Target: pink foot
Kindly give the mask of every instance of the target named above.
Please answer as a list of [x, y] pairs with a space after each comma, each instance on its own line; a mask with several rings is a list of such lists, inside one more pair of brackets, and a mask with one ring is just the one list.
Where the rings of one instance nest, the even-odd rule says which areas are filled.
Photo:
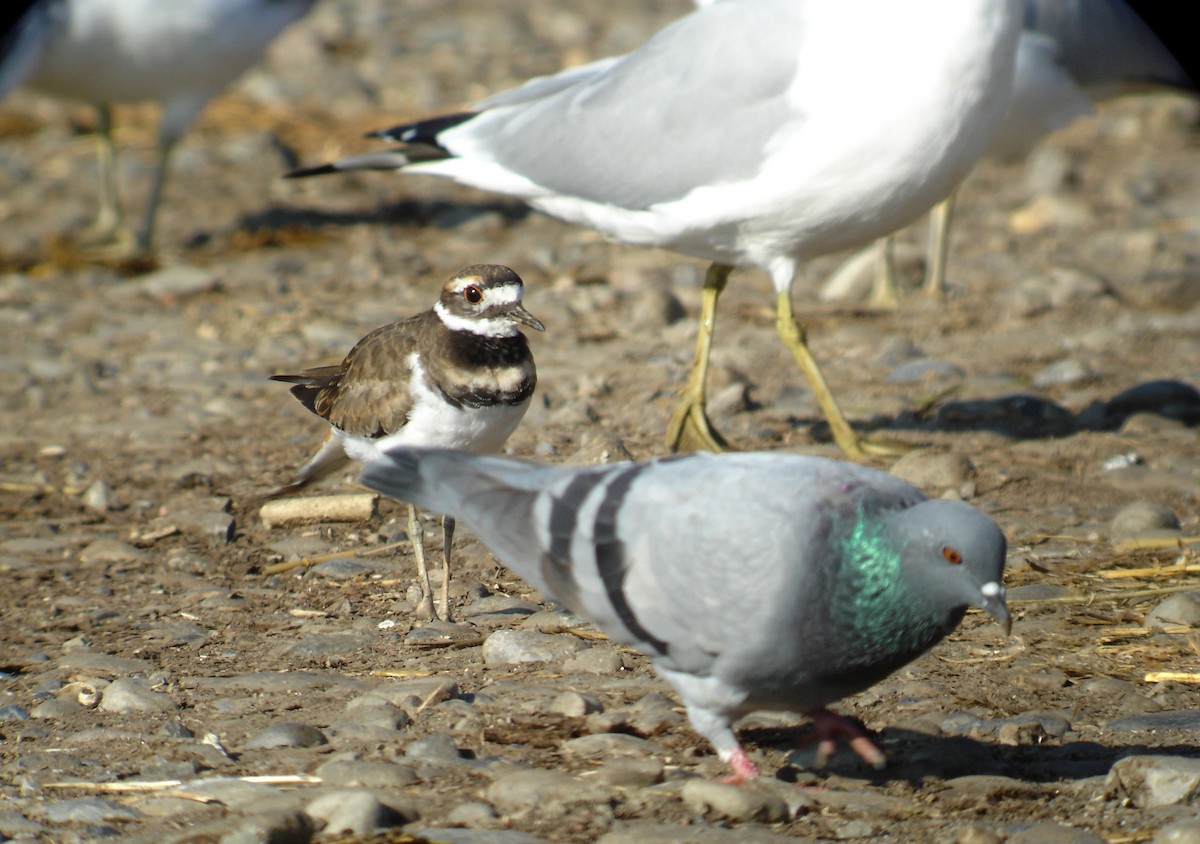
[[733, 770], [733, 775], [719, 779], [724, 783], [739, 785], [747, 779], [760, 776], [760, 771], [740, 746], [737, 746], [727, 760]]
[[883, 769], [887, 764], [887, 757], [872, 739], [860, 721], [841, 715], [822, 707], [807, 713], [813, 722], [813, 726], [806, 737], [802, 740], [802, 745], [817, 742], [816, 764], [823, 767], [835, 753], [837, 740], [844, 739], [848, 741], [851, 748], [869, 765], [876, 769]]

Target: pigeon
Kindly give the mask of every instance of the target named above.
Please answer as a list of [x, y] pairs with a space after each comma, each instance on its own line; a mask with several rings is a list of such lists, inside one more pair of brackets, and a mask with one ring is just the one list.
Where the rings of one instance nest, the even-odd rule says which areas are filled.
[[[375, 329], [353, 347], [341, 364], [272, 376], [272, 380], [292, 383], [291, 393], [308, 409], [330, 423], [330, 430], [318, 452], [300, 468], [294, 481], [260, 496], [265, 501], [292, 494], [344, 467], [351, 460], [376, 459], [379, 448], [400, 445], [441, 446], [481, 453], [497, 452], [524, 417], [536, 385], [535, 364], [521, 325], [542, 331], [544, 326], [522, 306], [523, 282], [512, 269], [498, 265], [470, 265], [447, 280], [434, 307], [411, 318]], [[408, 503], [408, 527], [424, 592], [418, 615], [437, 619], [415, 507]], [[440, 617], [449, 621], [448, 587], [454, 519], [443, 520], [444, 567]]]
[[[98, 236], [144, 253], [152, 247], [157, 212], [172, 150], [209, 100], [260, 59], [267, 46], [283, 29], [307, 13], [316, 0], [34, 0], [13, 18], [0, 38], [0, 98], [19, 85], [54, 96], [86, 102], [96, 107], [99, 138], [100, 208], [95, 227]], [[163, 106], [158, 131], [158, 160], [147, 205], [135, 236], [127, 229], [118, 197], [117, 172], [111, 108], [112, 104], [154, 100]]]
[[503, 563], [546, 595], [593, 622], [615, 640], [647, 653], [659, 674], [678, 691], [694, 727], [732, 768], [735, 783], [759, 773], [731, 729], [734, 720], [753, 710], [797, 711], [812, 716], [819, 757], [828, 759], [839, 736], [873, 766], [885, 764], [884, 755], [857, 722], [826, 709], [830, 703], [865, 689], [922, 654], [956, 628], [968, 607], [979, 607], [1010, 628], [1002, 578], [1007, 541], [994, 521], [975, 507], [959, 501], [929, 499], [916, 488], [886, 473], [844, 461], [775, 453], [692, 454], [594, 467], [557, 467], [443, 450], [388, 446], [364, 464], [359, 482], [386, 495], [459, 518]]
[[[1019, 40], [1011, 106], [984, 155], [1002, 161], [1024, 157], [1048, 134], [1094, 112], [1093, 104], [1124, 95], [1161, 91], [1198, 94], [1197, 84], [1163, 41], [1161, 36], [1126, 0], [1025, 0], [1025, 24]], [[950, 226], [955, 195], [953, 191], [931, 214], [925, 293], [934, 300], [943, 299]], [[882, 253], [871, 302], [886, 307], [896, 307], [898, 300], [888, 238], [877, 244]]]
[[464, 184], [521, 198], [544, 213], [593, 228], [628, 244], [663, 247], [713, 261], [705, 277], [696, 360], [668, 430], [668, 446], [721, 450], [725, 443], [705, 414], [707, 368], [717, 301], [734, 266], [757, 266], [770, 274], [776, 294], [776, 330], [806, 377], [842, 451], [862, 459], [871, 444], [860, 439], [837, 406], [793, 314], [791, 288], [803, 260], [872, 241], [920, 215], [959, 182], [983, 150], [1007, 108], [1020, 15], [1019, 0], [742, 0], [712, 3], [670, 24], [632, 53], [538, 80], [485, 101], [479, 108], [385, 129], [373, 134], [403, 146], [291, 172], [292, 178], [357, 169], [397, 169], [449, 178]]

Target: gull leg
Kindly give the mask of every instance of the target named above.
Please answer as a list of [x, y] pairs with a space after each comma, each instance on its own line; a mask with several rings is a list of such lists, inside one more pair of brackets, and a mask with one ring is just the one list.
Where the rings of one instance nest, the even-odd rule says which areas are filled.
[[160, 131], [158, 143], [158, 159], [148, 199], [136, 237], [136, 250], [140, 253], [150, 252], [154, 236], [157, 210], [164, 190], [171, 154], [178, 140], [178, 136]]
[[949, 243], [949, 234], [956, 195], [955, 191], [931, 210], [928, 250], [927, 255], [927, 270], [924, 286], [925, 296], [934, 301], [943, 301], [945, 294], [945, 277]]
[[408, 533], [413, 546], [423, 593], [420, 603], [416, 609], [416, 613], [419, 618], [427, 619], [436, 618], [432, 597], [432, 590], [425, 557], [423, 543], [423, 536], [417, 518], [417, 511], [414, 505], [408, 503]]
[[830, 426], [834, 440], [844, 453], [853, 460], [864, 461], [869, 454], [895, 454], [904, 447], [891, 444], [873, 443], [858, 436], [840, 409], [807, 345], [805, 329], [796, 321], [793, 312], [790, 291], [784, 290], [777, 295], [776, 326], [778, 335], [791, 352], [793, 357], [807, 380], [821, 410]]
[[690, 376], [681, 393], [680, 402], [668, 426], [666, 445], [673, 451], [693, 449], [720, 452], [727, 449], [727, 443], [712, 426], [706, 415], [706, 382], [718, 299], [726, 285], [733, 266], [715, 263], [709, 267], [704, 280], [696, 353]]
[[451, 549], [456, 523], [454, 518], [444, 515], [442, 520], [443, 534], [443, 555], [444, 563], [440, 607], [441, 619], [450, 622], [449, 593]]
[[807, 713], [813, 721], [813, 725], [807, 737], [801, 741], [805, 744], [818, 743], [816, 758], [817, 767], [823, 767], [835, 753], [837, 739], [846, 739], [851, 747], [866, 763], [879, 771], [887, 766], [887, 757], [873, 740], [863, 725], [855, 719], [835, 713], [821, 706]]
[[874, 286], [868, 302], [871, 307], [887, 310], [896, 310], [899, 306], [899, 299], [895, 268], [893, 236], [889, 236], [876, 240], [874, 245], [876, 252], [876, 266]]
[[97, 148], [99, 207], [96, 219], [91, 226], [88, 237], [99, 243], [128, 243], [130, 235], [126, 226], [119, 196], [117, 155], [113, 135], [113, 124], [111, 108], [107, 105], [100, 105], [96, 107], [97, 121]]
[[739, 744], [735, 746], [731, 752], [723, 756], [723, 760], [727, 762], [733, 770], [733, 775], [721, 778], [721, 782], [737, 785], [748, 779], [760, 776], [761, 772]]

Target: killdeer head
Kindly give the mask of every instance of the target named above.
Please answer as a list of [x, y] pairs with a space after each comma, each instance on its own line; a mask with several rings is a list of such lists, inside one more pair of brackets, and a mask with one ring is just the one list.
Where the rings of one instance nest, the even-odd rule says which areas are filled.
[[444, 285], [439, 301], [433, 309], [448, 330], [466, 332], [487, 337], [511, 337], [517, 335], [521, 325], [542, 331], [545, 326], [522, 306], [523, 282], [513, 270], [499, 265], [481, 264], [468, 267], [455, 275]]

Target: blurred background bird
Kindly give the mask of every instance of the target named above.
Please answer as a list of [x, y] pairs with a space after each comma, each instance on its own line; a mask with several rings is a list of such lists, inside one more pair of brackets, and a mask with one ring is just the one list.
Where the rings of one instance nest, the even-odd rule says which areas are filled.
[[[34, 0], [18, 4], [7, 31], [0, 35], [0, 98], [19, 85], [60, 98], [85, 102], [96, 107], [99, 148], [99, 208], [92, 235], [98, 243], [113, 245], [119, 252], [143, 253], [152, 249], [156, 214], [163, 194], [171, 152], [210, 99], [260, 59], [268, 45], [282, 30], [308, 12], [315, 0]], [[153, 100], [162, 107], [157, 134], [157, 160], [148, 199], [136, 230], [128, 225], [119, 196], [112, 105]]]

